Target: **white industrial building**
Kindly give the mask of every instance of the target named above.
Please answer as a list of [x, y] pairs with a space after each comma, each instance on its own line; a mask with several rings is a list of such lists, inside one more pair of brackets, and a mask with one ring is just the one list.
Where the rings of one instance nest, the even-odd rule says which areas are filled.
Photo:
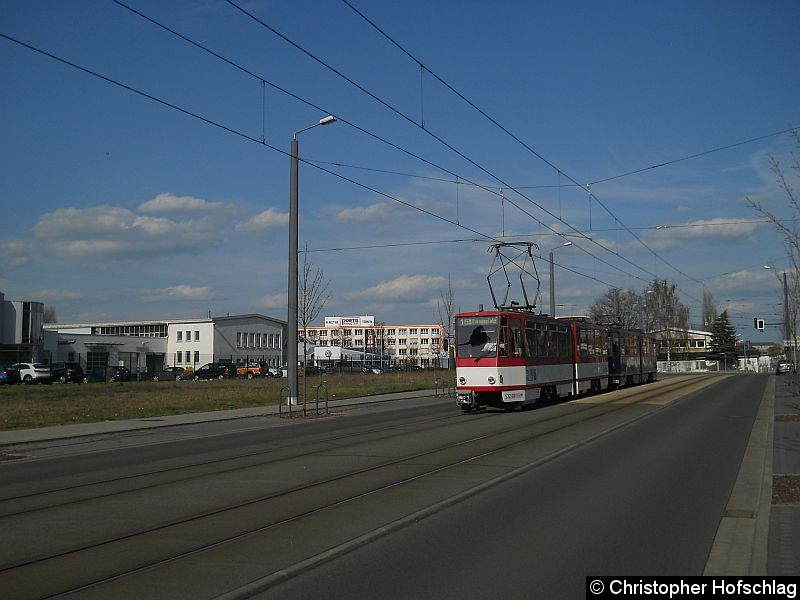
[[126, 366], [132, 373], [155, 372], [166, 366], [178, 366], [196, 368], [210, 362], [232, 362], [259, 361], [275, 367], [285, 364], [284, 342], [286, 333], [286, 322], [259, 314], [249, 314], [197, 319], [136, 321], [74, 324], [44, 324], [44, 344], [53, 361], [78, 361], [89, 371], [110, 366]]

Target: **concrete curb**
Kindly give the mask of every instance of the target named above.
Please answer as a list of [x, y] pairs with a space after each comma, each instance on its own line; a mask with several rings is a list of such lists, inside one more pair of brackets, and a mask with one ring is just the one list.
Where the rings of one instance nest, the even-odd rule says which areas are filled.
[[721, 521], [703, 574], [707, 576], [750, 575], [761, 576], [766, 575], [769, 526], [772, 497], [772, 474], [775, 394], [775, 376], [772, 374], [766, 387], [742, 462], [738, 476]]

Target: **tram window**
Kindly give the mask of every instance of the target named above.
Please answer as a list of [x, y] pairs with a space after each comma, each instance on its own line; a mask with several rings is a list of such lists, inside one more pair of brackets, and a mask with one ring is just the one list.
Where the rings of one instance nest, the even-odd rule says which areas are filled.
[[525, 336], [526, 340], [525, 349], [525, 355], [528, 357], [534, 357], [538, 355], [537, 352], [538, 337], [534, 322], [527, 320], [525, 328]]
[[494, 317], [464, 317], [456, 319], [457, 352], [457, 356], [461, 358], [478, 358], [496, 356], [498, 343], [498, 319]]
[[523, 355], [523, 346], [524, 342], [521, 334], [522, 324], [520, 320], [516, 319], [510, 319], [509, 322], [508, 334], [509, 340], [509, 356], [520, 357]]

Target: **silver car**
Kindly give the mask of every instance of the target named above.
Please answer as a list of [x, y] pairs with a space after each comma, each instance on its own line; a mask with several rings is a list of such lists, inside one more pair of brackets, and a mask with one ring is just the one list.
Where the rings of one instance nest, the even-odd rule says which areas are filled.
[[783, 374], [787, 374], [793, 371], [794, 369], [793, 363], [789, 361], [782, 360], [777, 363], [776, 368], [776, 374], [779, 375]]
[[40, 363], [17, 363], [11, 366], [19, 371], [20, 381], [26, 384], [41, 383], [51, 383], [51, 371], [48, 365]]

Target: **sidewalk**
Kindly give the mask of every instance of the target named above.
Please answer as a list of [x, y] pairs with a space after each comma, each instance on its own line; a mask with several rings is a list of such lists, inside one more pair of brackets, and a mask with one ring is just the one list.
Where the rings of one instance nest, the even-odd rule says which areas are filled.
[[[279, 409], [277, 405], [177, 415], [140, 418], [136, 419], [56, 426], [30, 429], [0, 431], [0, 452], [3, 446], [26, 443], [65, 439], [122, 432], [229, 420], [278, 415]], [[429, 389], [409, 392], [402, 392], [361, 397], [330, 400], [329, 404], [331, 408], [390, 401], [400, 399], [418, 398], [435, 395], [437, 390]], [[315, 411], [316, 405], [313, 401], [306, 404], [307, 411]], [[302, 412], [302, 406], [291, 406], [292, 414]], [[288, 416], [289, 407], [285, 406], [281, 408], [284, 416]], [[320, 402], [320, 411], [324, 410], [324, 403]]]
[[800, 575], [800, 396], [792, 388], [790, 376], [781, 376], [777, 378], [775, 398], [773, 481], [773, 503], [771, 509], [769, 528], [769, 542], [767, 566], [767, 575]]

